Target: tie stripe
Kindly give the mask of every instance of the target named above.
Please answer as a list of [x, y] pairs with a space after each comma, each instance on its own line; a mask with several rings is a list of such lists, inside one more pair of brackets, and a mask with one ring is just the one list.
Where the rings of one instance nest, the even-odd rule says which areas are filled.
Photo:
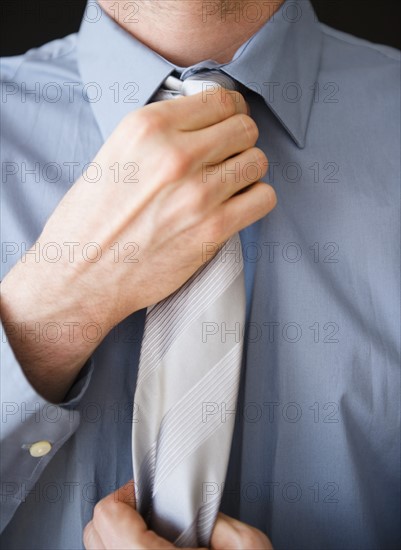
[[220, 502], [220, 498], [215, 498], [208, 503], [201, 506], [194, 520], [191, 524], [175, 541], [175, 545], [179, 547], [185, 547], [208, 546], [209, 544], [210, 533], [209, 532], [211, 523], [213, 526], [217, 515]]
[[187, 393], [177, 405], [165, 415], [161, 424], [158, 442], [158, 455], [160, 459], [157, 465], [153, 496], [162, 484], [164, 480], [175, 467], [190, 454], [215, 430], [224, 426], [219, 415], [214, 415], [210, 421], [205, 422], [202, 418], [202, 407], [206, 397], [207, 402], [220, 404], [224, 402], [233, 408], [233, 400], [236, 396], [237, 384], [237, 373], [232, 367], [242, 354], [238, 343], [221, 362], [217, 364], [191, 391]]
[[[169, 475], [209, 437], [219, 428], [224, 429], [224, 424], [221, 420], [221, 415], [214, 415], [211, 419], [206, 421], [202, 418], [203, 408], [203, 401], [206, 395], [208, 402], [219, 404], [224, 403], [229, 411], [235, 408], [237, 393], [237, 374], [233, 366], [239, 360], [241, 353], [241, 347], [238, 343], [222, 361], [213, 368], [213, 372], [206, 376], [189, 392], [183, 397], [179, 403], [164, 416], [157, 439], [152, 446], [142, 463], [141, 469], [136, 480], [138, 487], [145, 493], [144, 498], [149, 502], [150, 495], [154, 498]], [[142, 495], [138, 491], [137, 499], [141, 501]], [[224, 387], [223, 394], [218, 388]]]
[[[209, 263], [204, 266], [182, 287], [167, 299], [148, 309], [144, 337], [147, 343], [146, 347], [141, 354], [141, 368], [138, 376], [137, 387], [141, 386], [159, 363], [174, 341], [202, 312], [207, 310], [211, 305], [232, 283], [238, 275], [242, 275], [243, 264], [230, 256], [222, 271], [220, 252]], [[234, 244], [238, 239], [234, 237], [227, 243]]]
[[[220, 488], [225, 479], [230, 450], [238, 388], [243, 346], [243, 330], [245, 318], [245, 288], [240, 238], [237, 233], [225, 245], [214, 258], [204, 265], [180, 288], [164, 300], [148, 308], [141, 351], [135, 399], [138, 422], [133, 423], [132, 444], [134, 476], [137, 489], [137, 507], [151, 529], [181, 547], [209, 546], [211, 534], [221, 501], [221, 490], [206, 499], [203, 493], [206, 483]], [[192, 94], [202, 90], [205, 84], [217, 84], [235, 90], [234, 81], [220, 72], [210, 72], [194, 75], [183, 81], [171, 76], [166, 79], [162, 88], [154, 97], [155, 101]], [[240, 327], [239, 334], [219, 337], [224, 322], [231, 331], [236, 325]], [[212, 327], [212, 333], [204, 332], [205, 323]], [[224, 406], [228, 413], [226, 418], [222, 413]]]
[[[228, 336], [224, 342], [219, 331], [210, 337], [202, 335], [203, 325], [213, 320], [213, 327], [221, 327], [224, 322], [233, 326], [234, 321], [238, 324], [242, 323], [242, 310], [245, 306], [243, 294], [243, 278], [241, 273], [223, 293], [204, 311], [192, 322], [186, 325], [185, 329], [174, 341], [164, 356], [152, 364], [146, 375], [146, 381], [142, 380], [137, 389], [135, 398], [138, 410], [138, 424], [134, 427], [139, 428], [146, 425], [152, 434], [157, 434], [164, 415], [169, 410], [217, 363], [223, 358], [236, 342], [241, 341], [242, 333]], [[149, 367], [149, 361], [140, 362], [140, 369]], [[180, 322], [180, 319], [172, 319], [172, 322]], [[146, 336], [143, 344], [147, 344]], [[153, 399], [156, 394], [158, 399]]]

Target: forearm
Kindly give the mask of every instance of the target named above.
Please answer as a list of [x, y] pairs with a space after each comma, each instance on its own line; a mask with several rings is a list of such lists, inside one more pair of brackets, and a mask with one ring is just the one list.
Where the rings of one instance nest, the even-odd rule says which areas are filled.
[[[2, 317], [11, 346], [29, 381], [42, 396], [53, 401], [62, 400], [84, 363], [112, 328], [132, 313], [162, 300], [180, 288], [205, 262], [204, 243], [222, 244], [237, 232], [265, 216], [276, 204], [274, 189], [257, 179], [267, 171], [267, 157], [255, 146], [259, 133], [256, 124], [246, 113], [249, 109], [239, 92], [209, 95], [206, 102], [202, 93], [172, 101], [147, 106], [126, 116], [96, 155], [95, 163], [106, 168], [117, 162], [123, 166], [129, 165], [134, 157], [140, 169], [135, 183], [115, 180], [105, 168], [95, 189], [83, 176], [70, 188], [48, 220], [36, 244], [74, 244], [72, 258], [64, 256], [58, 261], [36, 263], [28, 253], [8, 274], [3, 283]], [[254, 181], [238, 176], [251, 161], [259, 167]], [[219, 167], [206, 186], [204, 180], [204, 160]], [[91, 242], [101, 254], [95, 258], [88, 258], [84, 251]], [[224, 168], [232, 178], [222, 187], [220, 177]]]
[[35, 277], [29, 277], [29, 267], [19, 263], [7, 276], [1, 284], [1, 318], [6, 336], [25, 375], [36, 391], [50, 402], [58, 403], [62, 401], [82, 367], [105, 335], [105, 330], [86, 313], [83, 308], [74, 308], [73, 301], [56, 295], [57, 290], [47, 285], [46, 292], [36, 284]]

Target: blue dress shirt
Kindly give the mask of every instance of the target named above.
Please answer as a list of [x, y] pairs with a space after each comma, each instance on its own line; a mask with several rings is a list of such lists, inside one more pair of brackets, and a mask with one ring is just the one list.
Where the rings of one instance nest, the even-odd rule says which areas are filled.
[[[202, 68], [220, 67], [245, 86], [245, 95], [261, 134], [257, 144], [271, 160], [268, 177], [278, 196], [278, 205], [269, 215], [241, 232], [246, 274], [247, 306], [246, 346], [230, 465], [223, 491], [222, 511], [267, 532], [276, 549], [383, 549], [399, 547], [399, 404], [400, 400], [399, 325], [400, 76], [398, 51], [338, 32], [318, 22], [308, 0], [286, 1], [275, 15], [239, 49], [228, 64], [207, 60], [190, 67], [176, 67], [124, 31], [91, 1], [79, 32], [15, 57], [2, 59], [2, 277], [37, 239], [53, 210], [124, 116], [146, 104], [167, 76], [175, 71], [183, 78]], [[2, 545], [8, 549], [81, 549], [83, 529], [92, 516], [94, 503], [132, 478], [131, 443], [132, 406], [145, 311], [133, 314], [108, 334], [76, 380], [63, 404], [51, 405], [30, 386], [2, 333], [2, 432], [1, 491]], [[29, 446], [40, 441], [50, 441], [51, 448], [32, 457]], [[36, 250], [40, 262], [46, 251]]]

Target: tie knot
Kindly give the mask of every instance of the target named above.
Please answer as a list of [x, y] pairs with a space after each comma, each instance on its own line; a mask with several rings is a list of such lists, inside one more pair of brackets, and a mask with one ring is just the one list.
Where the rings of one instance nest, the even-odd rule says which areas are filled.
[[196, 73], [190, 76], [183, 81], [182, 91], [182, 95], [192, 95], [201, 92], [211, 85], [217, 85], [233, 91], [237, 89], [235, 81], [223, 72], [216, 70], [209, 70]]
[[176, 77], [172, 76], [167, 77], [159, 90], [154, 96], [153, 101], [159, 101], [184, 96], [194, 95], [203, 91], [213, 91], [213, 87], [219, 86], [233, 91], [239, 89], [235, 80], [221, 71], [217, 70], [204, 70], [193, 74], [188, 77], [183, 81]]

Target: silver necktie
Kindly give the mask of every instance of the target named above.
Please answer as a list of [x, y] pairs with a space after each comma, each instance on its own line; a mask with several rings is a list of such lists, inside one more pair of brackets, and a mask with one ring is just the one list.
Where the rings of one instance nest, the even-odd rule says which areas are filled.
[[[137, 508], [151, 529], [180, 547], [210, 546], [210, 539], [220, 504], [227, 468], [233, 431], [241, 365], [245, 316], [245, 292], [243, 262], [240, 239], [237, 234], [228, 240], [215, 257], [201, 267], [181, 288], [165, 299], [147, 309], [135, 397], [136, 418], [133, 423], [132, 444], [134, 477], [137, 494]], [[235, 90], [235, 83], [230, 77], [218, 71], [209, 71], [196, 74], [183, 81], [171, 76], [165, 80], [161, 89], [153, 98], [157, 101], [197, 93], [217, 84]]]

